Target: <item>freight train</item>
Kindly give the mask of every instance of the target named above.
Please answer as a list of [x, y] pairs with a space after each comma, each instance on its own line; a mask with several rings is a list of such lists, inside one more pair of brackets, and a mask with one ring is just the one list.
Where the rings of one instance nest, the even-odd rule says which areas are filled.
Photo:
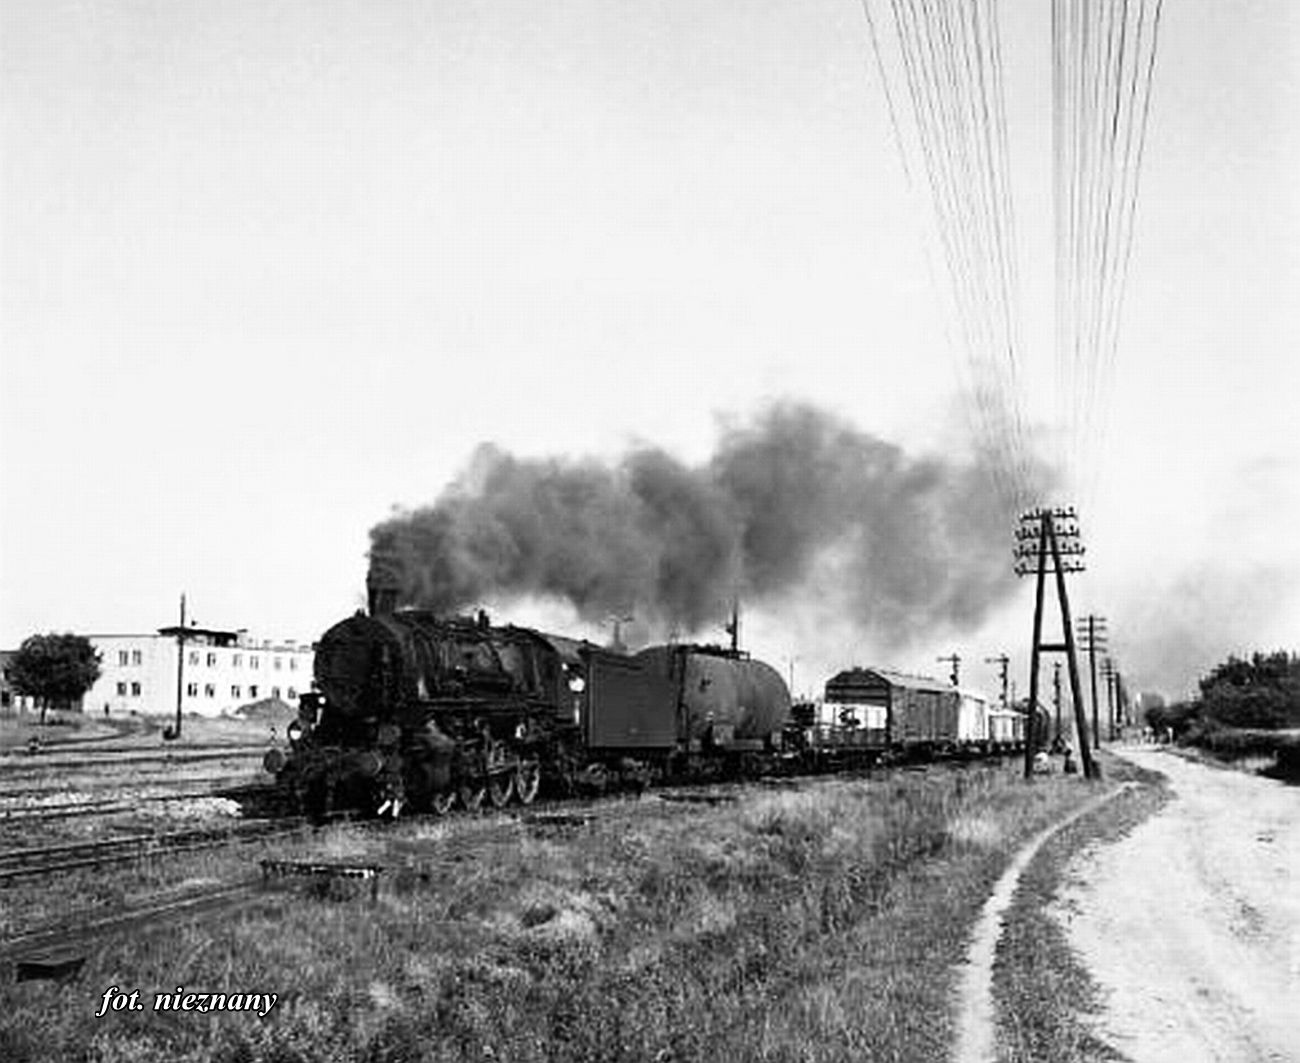
[[288, 728], [289, 751], [270, 751], [264, 764], [294, 808], [313, 815], [345, 807], [396, 815], [405, 808], [445, 813], [455, 806], [531, 804], [544, 785], [560, 793], [599, 792], [612, 784], [642, 787], [659, 778], [733, 776], [859, 766], [897, 757], [999, 752], [1017, 749], [1023, 740], [1023, 716], [989, 709], [982, 700], [948, 689], [923, 690], [892, 673], [845, 672], [830, 683], [822, 706], [792, 706], [788, 687], [775, 669], [734, 649], [686, 644], [659, 645], [631, 654], [523, 627], [491, 625], [486, 615], [446, 619], [422, 610], [380, 610], [358, 614], [329, 628], [316, 647], [314, 690], [301, 698], [299, 716]]

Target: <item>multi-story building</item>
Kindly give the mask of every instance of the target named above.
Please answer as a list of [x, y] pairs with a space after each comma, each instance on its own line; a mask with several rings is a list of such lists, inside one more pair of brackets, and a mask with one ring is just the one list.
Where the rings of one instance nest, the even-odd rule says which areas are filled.
[[153, 634], [93, 634], [86, 636], [100, 653], [101, 675], [82, 700], [86, 712], [157, 714], [175, 713], [179, 697], [182, 712], [216, 716], [271, 697], [296, 707], [301, 694], [310, 689], [314, 653], [310, 643], [250, 639], [246, 630], [226, 631], [189, 626], [164, 628]]
[[0, 711], [21, 711], [35, 708], [35, 702], [33, 698], [19, 694], [11, 687], [9, 665], [11, 660], [17, 651], [13, 650], [0, 651]]

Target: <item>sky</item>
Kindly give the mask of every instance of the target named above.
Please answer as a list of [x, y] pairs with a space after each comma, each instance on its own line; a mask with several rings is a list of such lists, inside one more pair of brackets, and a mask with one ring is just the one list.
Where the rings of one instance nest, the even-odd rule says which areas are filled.
[[[309, 640], [363, 603], [369, 529], [395, 510], [430, 504], [488, 440], [517, 455], [612, 457], [647, 442], [694, 464], [708, 459], [722, 425], [782, 400], [807, 402], [914, 453], [956, 454], [970, 448], [963, 401], [925, 250], [926, 205], [905, 178], [859, 0], [660, 0], [244, 2], [4, 0], [0, 7], [0, 647], [38, 631], [139, 632], [174, 623], [181, 591], [199, 623]], [[1072, 583], [1074, 612], [1105, 614], [1130, 685], [1180, 693], [1227, 653], [1300, 646], [1300, 485], [1291, 416], [1298, 385], [1300, 246], [1300, 9], [1290, 0], [1166, 0], [1108, 434], [1094, 452], [1095, 488], [1082, 515], [1090, 570]], [[1049, 4], [1001, 5], [1031, 411], [1044, 420], [1052, 341]], [[936, 656], [963, 653], [970, 683], [994, 685], [985, 657], [1007, 650], [1023, 690], [1031, 605], [1026, 585], [973, 629], [945, 628], [890, 653], [812, 615], [755, 610], [746, 629], [753, 649], [810, 689], [848, 662], [941, 672]], [[522, 602], [515, 617], [567, 624], [563, 611]]]

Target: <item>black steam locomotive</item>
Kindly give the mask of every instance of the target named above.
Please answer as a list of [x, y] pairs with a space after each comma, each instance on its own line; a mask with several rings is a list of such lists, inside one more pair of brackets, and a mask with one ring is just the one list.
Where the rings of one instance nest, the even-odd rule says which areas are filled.
[[643, 786], [655, 777], [698, 768], [741, 771], [747, 758], [780, 756], [791, 709], [788, 688], [774, 669], [733, 650], [692, 645], [661, 645], [630, 655], [523, 627], [490, 625], [487, 616], [447, 619], [417, 609], [358, 614], [330, 628], [317, 644], [314, 691], [302, 698], [299, 717], [289, 728], [290, 753], [269, 753], [265, 766], [301, 810], [316, 813], [342, 806], [396, 814], [404, 807], [445, 813], [456, 803], [474, 810], [486, 800], [499, 808], [514, 799], [529, 805], [545, 783], [563, 792], [599, 791], [614, 780]]

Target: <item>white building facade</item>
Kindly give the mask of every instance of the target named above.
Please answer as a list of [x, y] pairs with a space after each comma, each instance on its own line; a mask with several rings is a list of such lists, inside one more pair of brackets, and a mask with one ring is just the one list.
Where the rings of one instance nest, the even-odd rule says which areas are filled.
[[300, 696], [312, 688], [313, 647], [290, 640], [252, 640], [245, 631], [224, 631], [191, 627], [162, 629], [152, 634], [93, 634], [86, 636], [100, 654], [101, 676], [82, 699], [85, 713], [160, 715], [175, 714], [179, 692], [182, 713], [215, 716], [232, 714], [240, 707], [271, 698], [280, 699], [296, 709]]

